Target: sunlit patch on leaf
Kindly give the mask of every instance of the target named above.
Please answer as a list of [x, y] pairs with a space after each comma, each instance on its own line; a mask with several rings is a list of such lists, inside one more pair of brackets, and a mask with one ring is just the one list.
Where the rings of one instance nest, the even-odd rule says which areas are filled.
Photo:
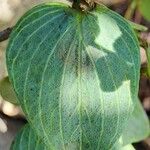
[[148, 118], [139, 100], [137, 100], [134, 110], [129, 120], [128, 121], [123, 133], [122, 138], [123, 145], [124, 145], [137, 142], [142, 140], [143, 139], [147, 138], [150, 134], [150, 127]]

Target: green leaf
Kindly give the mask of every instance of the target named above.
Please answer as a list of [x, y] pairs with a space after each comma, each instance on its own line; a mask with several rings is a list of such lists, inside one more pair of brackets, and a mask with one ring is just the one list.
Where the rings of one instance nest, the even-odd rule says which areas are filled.
[[127, 20], [134, 30], [143, 31], [147, 31], [148, 29], [148, 27], [135, 23], [131, 21]]
[[111, 150], [136, 150], [134, 148], [131, 144], [123, 146], [121, 141], [117, 142], [116, 142], [114, 146]]
[[123, 133], [122, 139], [123, 143], [123, 145], [127, 145], [128, 144], [137, 142], [148, 137], [150, 133], [150, 127], [148, 118], [144, 110], [143, 109], [142, 104], [141, 106], [139, 99], [136, 103], [134, 110], [129, 120]]
[[114, 144], [122, 134], [124, 126], [133, 110], [137, 98], [139, 81], [140, 63], [139, 47], [138, 42], [130, 25], [119, 15], [103, 6], [97, 6], [94, 10], [86, 12], [77, 11], [64, 4], [56, 3], [50, 3], [37, 6], [25, 14], [16, 25], [11, 35], [6, 54], [7, 56], [7, 64], [9, 76], [17, 94], [17, 96], [30, 124], [38, 135], [51, 149], [55, 150], [66, 149], [65, 144], [75, 143], [78, 149], [84, 149], [88, 150], [93, 149], [101, 149], [106, 150], [111, 149]]
[[135, 148], [130, 144], [128, 145], [123, 147], [121, 150], [135, 150]]
[[18, 104], [17, 98], [13, 88], [10, 82], [8, 77], [6, 77], [0, 81], [0, 93], [4, 100], [5, 100], [16, 105]]
[[139, 4], [138, 2], [139, 6], [138, 4], [139, 8], [139, 9], [142, 14], [145, 18], [146, 19], [150, 21], [150, 0], [139, 0]]
[[[40, 138], [36, 135], [34, 131], [30, 126], [29, 124], [26, 124], [19, 132], [16, 136], [14, 141], [12, 142], [10, 150], [52, 150], [52, 149], [47, 147]], [[65, 145], [65, 149], [68, 150], [79, 150], [77, 149], [77, 145], [78, 144], [72, 143]]]
[[10, 150], [48, 150], [48, 149], [45, 144], [41, 141], [41, 138], [40, 140], [38, 136], [37, 136], [29, 125], [30, 124], [26, 124], [25, 127], [22, 128], [20, 132], [16, 135], [15, 139], [12, 143]]

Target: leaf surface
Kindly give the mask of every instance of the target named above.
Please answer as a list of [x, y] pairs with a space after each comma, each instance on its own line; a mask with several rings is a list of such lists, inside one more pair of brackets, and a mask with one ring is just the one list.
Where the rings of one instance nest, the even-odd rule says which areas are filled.
[[142, 140], [146, 138], [150, 135], [150, 129], [149, 120], [139, 100], [137, 100], [134, 110], [130, 118], [127, 123], [126, 127], [123, 133], [122, 139], [123, 143], [123, 145], [127, 145], [128, 144], [137, 142]]
[[145, 19], [149, 20], [150, 22], [150, 0], [139, 0], [139, 6], [138, 4], [139, 8], [140, 12], [141, 12]]
[[16, 105], [18, 104], [17, 98], [11, 83], [10, 82], [8, 77], [3, 78], [0, 82], [0, 93], [4, 100], [5, 100]]
[[49, 148], [59, 150], [61, 149], [66, 150], [66, 146], [73, 142], [77, 146], [77, 149], [88, 150], [97, 150], [101, 149], [106, 150], [110, 149], [119, 138], [123, 132], [124, 126], [133, 110], [134, 104], [137, 99], [140, 66], [139, 47], [137, 40], [129, 24], [120, 16], [103, 6], [97, 6], [94, 11], [86, 12], [79, 12], [65, 5], [52, 3], [50, 4], [45, 4], [35, 7], [24, 15], [17, 24], [11, 36], [7, 50], [7, 65], [10, 78], [16, 92], [21, 105], [27, 117], [29, 122], [35, 131], [40, 137], [47, 144]]
[[135, 148], [130, 144], [130, 145], [125, 146], [120, 150], [135, 150]]
[[[35, 135], [35, 131], [31, 128], [29, 124], [26, 124], [19, 132], [16, 136], [14, 141], [12, 142], [10, 150], [35, 150], [33, 149], [38, 150], [51, 150], [51, 148], [48, 148], [45, 144], [37, 135], [36, 133]], [[77, 147], [77, 146], [74, 142], [73, 144], [69, 144], [65, 146], [65, 149], [68, 150], [78, 150]]]

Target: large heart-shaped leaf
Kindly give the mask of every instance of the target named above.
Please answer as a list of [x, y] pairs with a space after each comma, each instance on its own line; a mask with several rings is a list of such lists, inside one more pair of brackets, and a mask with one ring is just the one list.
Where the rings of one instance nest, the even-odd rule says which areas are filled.
[[[15, 139], [12, 143], [10, 150], [52, 150], [52, 149], [47, 147], [42, 140], [41, 140], [30, 126], [29, 124], [26, 124], [19, 132], [15, 138]], [[73, 143], [72, 145], [72, 143], [65, 146], [65, 148], [67, 150], [78, 150], [77, 148], [77, 144]]]
[[7, 65], [10, 78], [16, 92], [21, 105], [27, 117], [29, 122], [35, 131], [51, 149], [65, 149], [66, 145], [73, 144], [77, 145], [77, 149], [83, 150], [100, 149], [107, 150], [111, 148], [121, 135], [125, 125], [134, 107], [134, 104], [137, 99], [140, 66], [139, 49], [137, 40], [129, 24], [120, 16], [103, 6], [97, 6], [94, 10], [90, 11], [81, 12], [62, 4], [51, 3], [38, 6], [34, 8], [24, 15], [15, 27], [10, 39], [7, 51]]
[[[17, 135], [15, 138], [15, 139], [12, 143], [10, 150], [33, 150], [31, 149], [39, 150], [51, 150], [51, 148], [48, 148], [43, 142], [37, 135], [38, 134], [35, 134], [34, 130], [31, 128], [29, 124], [26, 124]], [[132, 145], [123, 146], [120, 144], [116, 145], [112, 150], [135, 150]], [[76, 144], [70, 144], [65, 147], [66, 150], [78, 150]]]
[[142, 14], [146, 19], [150, 21], [150, 0], [138, 0], [138, 5], [139, 3], [138, 7], [139, 5], [139, 9]]

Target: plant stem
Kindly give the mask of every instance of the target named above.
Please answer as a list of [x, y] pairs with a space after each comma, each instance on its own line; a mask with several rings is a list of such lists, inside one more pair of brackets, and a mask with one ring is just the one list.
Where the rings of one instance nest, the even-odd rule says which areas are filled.
[[125, 18], [129, 20], [131, 19], [137, 6], [137, 0], [132, 0], [125, 14]]
[[4, 41], [8, 39], [11, 32], [13, 28], [14, 27], [10, 27], [2, 31], [0, 31], [0, 42]]
[[149, 29], [147, 27], [133, 22], [128, 20], [127, 20], [132, 27], [134, 29], [140, 31], [147, 31]]

